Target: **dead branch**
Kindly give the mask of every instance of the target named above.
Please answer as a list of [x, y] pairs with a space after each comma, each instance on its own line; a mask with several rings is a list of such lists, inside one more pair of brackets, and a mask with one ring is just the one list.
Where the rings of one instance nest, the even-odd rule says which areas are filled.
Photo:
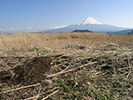
[[26, 100], [31, 100], [39, 98], [39, 96], [44, 95], [42, 94], [46, 94], [56, 89], [59, 89], [59, 87], [56, 87], [46, 92], [41, 93], [35, 96], [27, 98], [28, 99], [23, 99]]
[[129, 57], [127, 57], [128, 61], [129, 71], [126, 77], [127, 80], [128, 78], [132, 72], [132, 68], [130, 62]]
[[59, 89], [55, 91], [44, 98], [41, 100], [45, 100], [51, 96], [57, 93], [58, 91], [59, 93]]
[[96, 63], [97, 62], [89, 62], [89, 63], [82, 65], [78, 67], [67, 70], [65, 69], [57, 73], [50, 75], [45, 76], [48, 78], [54, 77], [58, 75], [70, 72], [84, 67], [85, 66], [92, 65]]
[[13, 89], [0, 92], [0, 94], [2, 94], [15, 91], [22, 89], [24, 89], [37, 86], [41, 84], [39, 83], [31, 85], [30, 85], [17, 88]]

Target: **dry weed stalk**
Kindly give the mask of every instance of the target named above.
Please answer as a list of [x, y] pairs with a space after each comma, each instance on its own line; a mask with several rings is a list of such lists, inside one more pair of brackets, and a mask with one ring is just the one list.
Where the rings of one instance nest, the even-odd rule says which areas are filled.
[[38, 86], [42, 84], [38, 83], [36, 84], [25, 86], [24, 86], [17, 88], [4, 91], [0, 92], [0, 94], [5, 94], [6, 93], [15, 91], [28, 88]]
[[41, 100], [45, 100], [51, 96], [52, 96], [58, 92], [59, 92], [59, 89], [55, 91], [44, 98]]
[[31, 100], [36, 99], [37, 100], [40, 96], [48, 93], [53, 91], [57, 89], [59, 89], [59, 87], [56, 87], [46, 92], [42, 93], [38, 93], [38, 95], [24, 99], [25, 100]]
[[[88, 63], [75, 68], [72, 68], [68, 70], [65, 69], [57, 73], [51, 75], [47, 75], [47, 78], [55, 77], [56, 76], [70, 72], [84, 67], [90, 65], [96, 64], [98, 62], [90, 62]], [[68, 69], [68, 68], [67, 67], [67, 69]]]
[[132, 72], [132, 67], [130, 63], [129, 56], [127, 56], [128, 62], [129, 71], [126, 77], [127, 80], [128, 78]]

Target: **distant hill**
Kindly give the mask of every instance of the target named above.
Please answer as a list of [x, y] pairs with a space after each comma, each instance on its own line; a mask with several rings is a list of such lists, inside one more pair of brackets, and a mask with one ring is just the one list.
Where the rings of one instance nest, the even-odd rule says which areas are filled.
[[71, 32], [93, 32], [89, 30], [88, 29], [82, 30], [81, 30], [77, 29]]
[[124, 30], [115, 32], [109, 32], [109, 33], [122, 34], [130, 34], [133, 30], [133, 29], [128, 29]]
[[133, 29], [132, 31], [127, 34], [133, 34]]

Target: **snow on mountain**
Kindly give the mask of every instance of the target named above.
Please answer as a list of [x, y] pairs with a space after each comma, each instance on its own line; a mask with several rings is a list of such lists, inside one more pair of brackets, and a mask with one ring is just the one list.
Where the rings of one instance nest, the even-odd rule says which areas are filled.
[[102, 23], [91, 17], [88, 17], [82, 21], [81, 24], [81, 25], [90, 24], [102, 24]]

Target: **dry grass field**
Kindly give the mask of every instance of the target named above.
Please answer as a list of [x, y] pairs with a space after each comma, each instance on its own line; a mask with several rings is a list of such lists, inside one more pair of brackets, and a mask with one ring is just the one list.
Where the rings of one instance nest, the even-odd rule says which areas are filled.
[[0, 34], [0, 100], [133, 100], [133, 53], [133, 35], [122, 35], [111, 34], [98, 33], [100, 34], [92, 33], [54, 33], [50, 34], [40, 33], [20, 33], [16, 34]]
[[62, 51], [68, 49], [68, 46], [73, 46], [80, 45], [78, 46], [82, 45], [89, 49], [90, 48], [100, 48], [108, 44], [114, 43], [115, 44], [121, 46], [127, 46], [132, 47], [133, 43], [133, 36], [131, 35], [112, 35], [104, 34], [86, 33], [60, 33], [50, 34], [32, 33], [21, 33], [17, 34], [0, 34], [0, 51], [20, 51], [26, 50], [25, 51], [37, 49], [46, 49], [58, 51]]

